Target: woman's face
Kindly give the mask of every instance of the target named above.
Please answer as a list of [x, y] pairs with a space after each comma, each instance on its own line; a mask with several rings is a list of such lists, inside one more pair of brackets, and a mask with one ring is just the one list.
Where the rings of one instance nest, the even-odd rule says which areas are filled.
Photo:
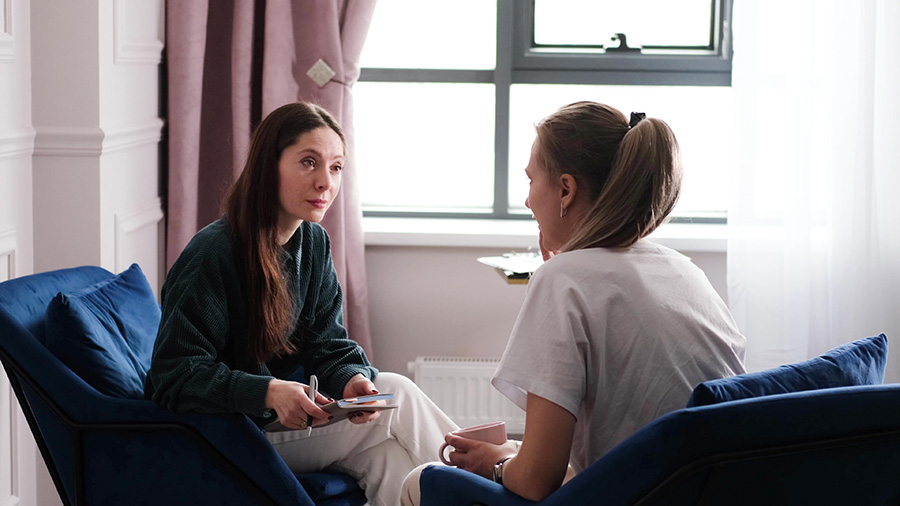
[[344, 147], [340, 137], [335, 131], [327, 127], [321, 127], [299, 135], [295, 143], [283, 150], [279, 163], [279, 224], [280, 236], [287, 234], [288, 240], [302, 221], [320, 222], [324, 217], [337, 195], [341, 184], [341, 173], [344, 162]]
[[548, 171], [544, 165], [540, 163], [538, 155], [540, 147], [539, 139], [536, 139], [533, 144], [530, 158], [525, 171], [529, 181], [529, 193], [526, 199], [525, 204], [531, 211], [539, 226], [543, 237], [543, 244], [546, 250], [556, 251], [566, 243], [571, 233], [565, 218], [560, 218], [561, 193], [558, 182], [550, 180]]

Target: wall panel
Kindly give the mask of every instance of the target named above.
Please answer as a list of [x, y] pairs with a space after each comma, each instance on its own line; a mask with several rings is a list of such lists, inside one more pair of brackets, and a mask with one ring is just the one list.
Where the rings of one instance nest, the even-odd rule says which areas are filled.
[[[14, 506], [20, 503], [17, 474], [17, 462], [19, 457], [18, 440], [18, 407], [8, 377], [0, 367], [0, 506]], [[15, 276], [16, 232], [15, 228], [0, 230], [0, 282], [8, 280]]]
[[133, 263], [138, 263], [157, 295], [161, 278], [158, 243], [159, 245], [161, 225], [164, 217], [161, 200], [156, 198], [137, 208], [132, 211], [116, 215], [115, 270], [120, 272], [126, 269]]

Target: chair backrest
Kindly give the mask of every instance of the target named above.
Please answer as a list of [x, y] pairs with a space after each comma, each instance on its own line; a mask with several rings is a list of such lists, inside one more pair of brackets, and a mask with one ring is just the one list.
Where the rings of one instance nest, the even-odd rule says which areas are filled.
[[[56, 486], [74, 504], [75, 488], [70, 470], [74, 451], [71, 444], [71, 431], [62, 420], [61, 415], [77, 420], [84, 410], [103, 402], [103, 397], [76, 375], [44, 346], [44, 315], [50, 301], [57, 293], [75, 291], [112, 277], [112, 273], [98, 267], [87, 266], [25, 276], [0, 283], [0, 359], [14, 389]], [[33, 375], [28, 371], [40, 371]]]
[[762, 504], [900, 504], [900, 483], [897, 472], [900, 467], [900, 384], [887, 385], [847, 387], [769, 396], [676, 411], [651, 423], [620, 444], [542, 504], [577, 504], [586, 497], [604, 498], [604, 504], [676, 505], [715, 504], [743, 505]]
[[[155, 406], [151, 401], [105, 394], [85, 381], [47, 348], [62, 333], [52, 325], [45, 336], [45, 314], [50, 303], [61, 291], [71, 300], [84, 294], [88, 286], [108, 288], [107, 280], [126, 285], [134, 280], [96, 267], [82, 267], [38, 274], [0, 283], [0, 357], [63, 504], [101, 504], [142, 502], [165, 504], [284, 504], [313, 505], [313, 500], [251, 419], [239, 414], [172, 413]], [[339, 501], [347, 498], [349, 504], [361, 504], [366, 498], [351, 479], [317, 475], [305, 476], [306, 482], [323, 482], [324, 492], [319, 493], [328, 504], [345, 504]], [[119, 329], [127, 323], [115, 317], [111, 320], [89, 313]], [[101, 292], [122, 303], [127, 294]], [[142, 329], [153, 317], [133, 320]], [[113, 305], [125, 311], [148, 306]], [[140, 333], [135, 343], [150, 339], [149, 333]]]
[[13, 279], [0, 284], [0, 314], [6, 315], [10, 320], [18, 323], [33, 338], [43, 343], [44, 335], [44, 315], [50, 300], [60, 292], [74, 291], [91, 285], [114, 276], [113, 274], [99, 267], [85, 266], [36, 274]]

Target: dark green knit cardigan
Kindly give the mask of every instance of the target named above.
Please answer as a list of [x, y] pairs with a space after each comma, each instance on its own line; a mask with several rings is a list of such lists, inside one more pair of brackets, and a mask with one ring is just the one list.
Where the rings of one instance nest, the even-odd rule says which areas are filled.
[[146, 396], [171, 411], [238, 412], [246, 414], [261, 425], [274, 414], [264, 406], [268, 384], [272, 378], [287, 378], [302, 366], [306, 374], [317, 374], [323, 392], [339, 399], [348, 380], [359, 372], [373, 380], [379, 371], [370, 365], [361, 347], [348, 337], [342, 322], [342, 294], [330, 255], [330, 240], [319, 224], [304, 222], [285, 246], [281, 260], [283, 273], [295, 297], [296, 319], [290, 337], [298, 352], [288, 356], [277, 357], [262, 365], [255, 359], [250, 343], [246, 295], [236, 269], [232, 235], [226, 222], [221, 218], [196, 234], [173, 265], [162, 288], [162, 317], [145, 388]]

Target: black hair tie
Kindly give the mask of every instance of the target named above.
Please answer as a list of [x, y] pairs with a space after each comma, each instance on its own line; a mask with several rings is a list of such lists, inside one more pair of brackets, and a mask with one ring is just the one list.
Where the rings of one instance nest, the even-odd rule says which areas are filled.
[[646, 118], [646, 114], [641, 112], [632, 112], [629, 124], [629, 128], [632, 128], [638, 124], [642, 120]]

